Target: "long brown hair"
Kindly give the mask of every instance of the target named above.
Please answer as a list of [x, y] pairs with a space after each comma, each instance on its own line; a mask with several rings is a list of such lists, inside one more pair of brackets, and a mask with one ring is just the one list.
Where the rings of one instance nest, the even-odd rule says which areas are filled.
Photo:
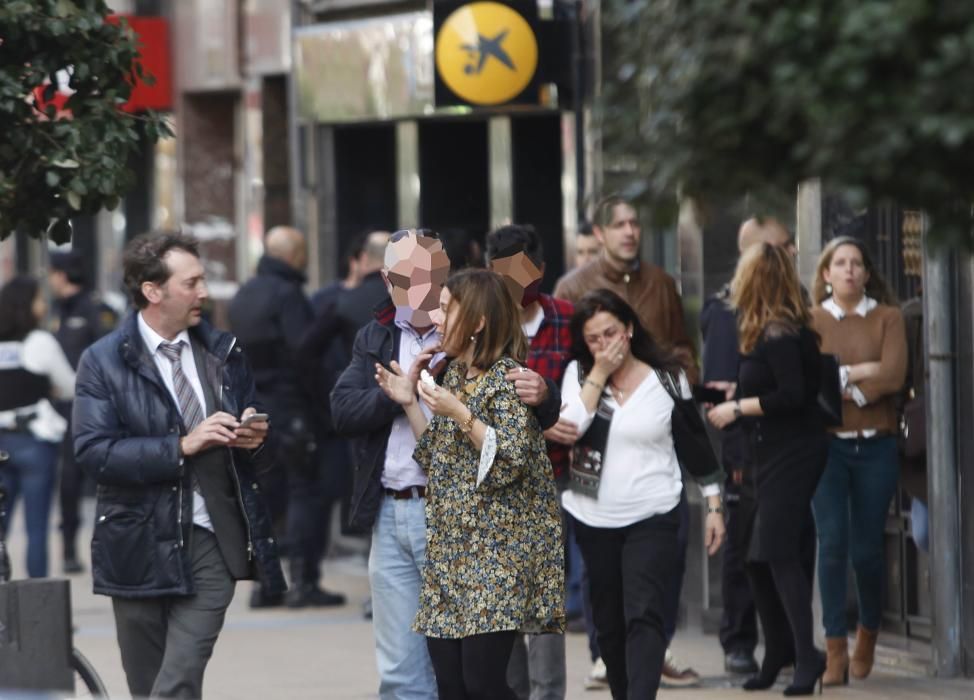
[[813, 300], [816, 305], [820, 304], [831, 296], [831, 292], [827, 287], [823, 274], [830, 266], [834, 255], [838, 248], [849, 245], [858, 249], [862, 258], [864, 269], [868, 275], [864, 294], [882, 304], [891, 305], [897, 305], [897, 300], [881, 273], [877, 268], [867, 248], [863, 242], [855, 238], [847, 236], [840, 236], [830, 241], [825, 247], [820, 255], [816, 268], [813, 284]]
[[739, 260], [731, 286], [731, 303], [737, 311], [740, 350], [744, 353], [751, 353], [767, 327], [774, 323], [798, 328], [809, 325], [812, 317], [804, 299], [798, 274], [792, 258], [784, 248], [763, 242], [746, 249]]
[[[522, 329], [520, 319], [520, 308], [500, 276], [489, 271], [478, 269], [465, 269], [451, 276], [445, 284], [451, 295], [450, 306], [458, 305], [458, 314], [454, 322], [447, 328], [443, 345], [457, 351], [466, 347], [472, 336], [476, 336], [472, 365], [485, 371], [505, 355], [523, 363], [527, 355], [528, 344]], [[477, 328], [482, 317], [485, 323], [479, 334]]]

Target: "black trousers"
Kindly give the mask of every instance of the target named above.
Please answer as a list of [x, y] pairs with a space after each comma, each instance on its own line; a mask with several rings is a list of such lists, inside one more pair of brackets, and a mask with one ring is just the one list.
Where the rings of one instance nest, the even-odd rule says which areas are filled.
[[427, 638], [427, 644], [436, 679], [439, 700], [516, 700], [516, 696], [507, 683], [507, 670], [517, 633], [513, 631], [501, 631], [455, 639]]
[[649, 700], [656, 697], [667, 645], [664, 624], [667, 589], [673, 568], [678, 565], [680, 554], [678, 540], [680, 514], [678, 506], [670, 512], [652, 517], [622, 528], [594, 528], [575, 519], [576, 535], [590, 579], [591, 600], [600, 649], [614, 700]]
[[755, 604], [746, 569], [746, 559], [752, 522], [757, 509], [753, 485], [749, 484], [737, 485], [729, 475], [725, 485], [726, 528], [727, 532], [723, 553], [721, 576], [721, 588], [723, 608], [719, 637], [724, 653], [739, 652], [753, 654], [758, 642], [758, 634]]

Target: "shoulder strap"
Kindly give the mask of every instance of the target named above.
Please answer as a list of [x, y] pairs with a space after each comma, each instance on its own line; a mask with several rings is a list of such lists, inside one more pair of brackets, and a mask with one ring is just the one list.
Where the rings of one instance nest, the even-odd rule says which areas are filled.
[[672, 399], [676, 402], [684, 400], [681, 393], [676, 385], [674, 377], [672, 373], [663, 369], [655, 368], [654, 369], [660, 382]]

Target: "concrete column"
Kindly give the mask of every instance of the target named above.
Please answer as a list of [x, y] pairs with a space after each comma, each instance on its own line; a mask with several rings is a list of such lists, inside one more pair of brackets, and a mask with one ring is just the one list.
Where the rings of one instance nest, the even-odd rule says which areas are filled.
[[800, 183], [798, 187], [796, 208], [797, 212], [796, 241], [799, 250], [798, 259], [798, 267], [801, 280], [810, 290], [816, 264], [823, 245], [822, 234], [822, 185], [820, 179], [812, 179]]
[[511, 222], [513, 217], [512, 149], [511, 123], [509, 116], [499, 116], [490, 118], [488, 127], [490, 210], [490, 228], [495, 229]]

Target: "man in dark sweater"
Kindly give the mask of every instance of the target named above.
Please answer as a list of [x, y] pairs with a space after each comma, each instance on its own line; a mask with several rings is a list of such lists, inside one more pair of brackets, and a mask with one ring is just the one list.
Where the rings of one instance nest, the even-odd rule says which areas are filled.
[[[257, 274], [240, 288], [229, 307], [230, 327], [238, 337], [253, 369], [258, 396], [270, 415], [275, 428], [269, 446], [275, 457], [276, 473], [265, 486], [273, 493], [278, 515], [286, 499], [286, 526], [291, 584], [286, 602], [291, 607], [343, 605], [346, 597], [319, 588], [320, 560], [322, 555], [324, 526], [321, 520], [324, 499], [318, 466], [314, 408], [312, 396], [313, 382], [308, 382], [298, 357], [301, 342], [312, 321], [312, 309], [303, 291], [307, 258], [305, 239], [302, 233], [290, 227], [274, 227], [265, 235], [265, 253], [258, 262]], [[267, 596], [256, 587], [250, 603], [253, 608], [280, 604], [280, 598]]]

